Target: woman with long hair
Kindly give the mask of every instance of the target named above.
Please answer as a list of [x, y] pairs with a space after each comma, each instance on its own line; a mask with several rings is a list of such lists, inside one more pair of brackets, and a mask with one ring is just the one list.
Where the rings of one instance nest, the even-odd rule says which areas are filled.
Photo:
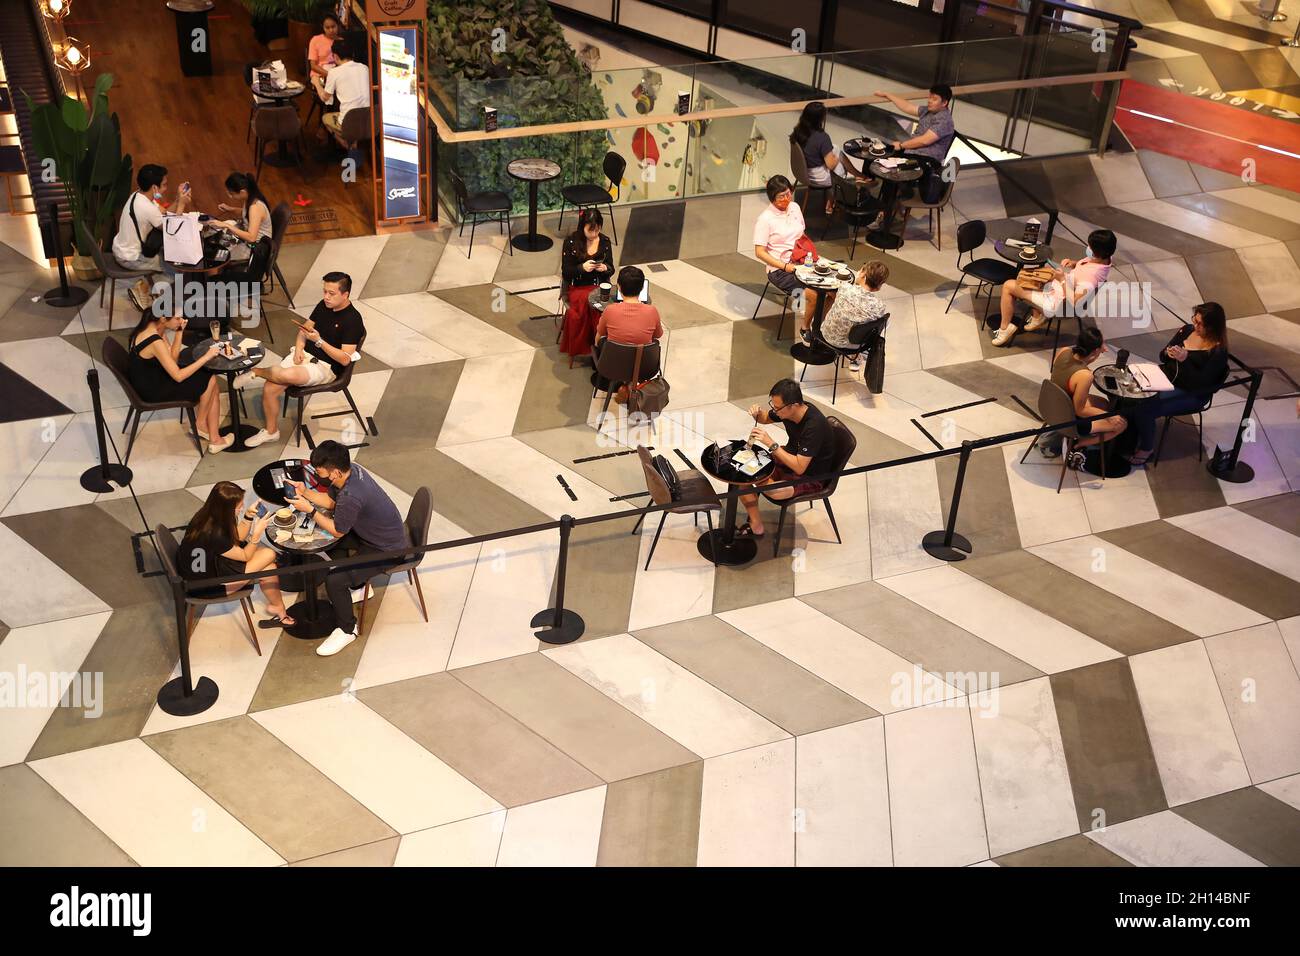
[[213, 220], [211, 224], [224, 229], [248, 243], [254, 243], [263, 238], [270, 240], [272, 235], [271, 215], [269, 203], [263, 195], [253, 174], [249, 173], [232, 172], [227, 177], [224, 185], [231, 204], [221, 203], [218, 207], [229, 212], [240, 212], [239, 220]]
[[581, 211], [575, 231], [564, 240], [562, 251], [562, 278], [567, 307], [563, 322], [560, 351], [570, 356], [570, 367], [574, 358], [590, 356], [594, 343], [598, 317], [587, 301], [593, 287], [599, 283], [609, 281], [614, 273], [613, 249], [609, 237], [602, 233], [603, 217], [597, 208], [589, 208]]
[[[1084, 327], [1074, 346], [1061, 348], [1053, 358], [1050, 379], [1070, 396], [1077, 419], [1077, 432], [1068, 466], [1078, 471], [1085, 464], [1085, 454], [1081, 449], [1117, 436], [1125, 430], [1127, 422], [1120, 414], [1091, 421], [1084, 420], [1108, 411], [1093, 402], [1090, 393], [1093, 382], [1093, 374], [1089, 366], [1100, 357], [1104, 349], [1103, 335], [1096, 327]], [[1057, 446], [1049, 445], [1045, 452], [1046, 457], [1056, 457], [1052, 452]]]
[[[234, 435], [221, 442], [219, 433], [220, 407], [217, 377], [204, 366], [218, 355], [219, 346], [215, 342], [206, 353], [184, 366], [180, 364], [183, 333], [188, 320], [180, 315], [168, 317], [145, 311], [128, 338], [128, 378], [136, 392], [147, 402], [193, 401], [197, 403], [196, 414], [198, 437], [209, 442], [208, 451], [212, 453], [223, 451], [234, 443]], [[169, 342], [166, 335], [174, 332], [174, 338]]]
[[[835, 153], [831, 139], [824, 129], [827, 111], [823, 103], [815, 101], [807, 104], [790, 136], [790, 141], [802, 150], [808, 170], [810, 186], [833, 187], [831, 171], [841, 164]], [[826, 213], [832, 213], [834, 204], [833, 193], [829, 193], [826, 204]]]
[[1154, 447], [1157, 421], [1163, 417], [1202, 411], [1228, 376], [1228, 338], [1225, 311], [1218, 302], [1206, 302], [1194, 307], [1192, 321], [1179, 329], [1161, 353], [1162, 369], [1175, 387], [1156, 396], [1135, 403], [1132, 412], [1133, 423], [1138, 433], [1137, 449], [1130, 460], [1133, 465], [1145, 464]]
[[[179, 547], [176, 559], [178, 571], [183, 578], [191, 580], [276, 569], [276, 553], [272, 548], [257, 544], [271, 519], [270, 513], [258, 518], [246, 513], [241, 519], [239, 512], [245, 491], [232, 481], [219, 481], [212, 488], [204, 504], [190, 521]], [[261, 628], [293, 625], [294, 620], [287, 614], [277, 576], [258, 580], [267, 602], [270, 618], [259, 622]], [[234, 582], [224, 585], [226, 595], [238, 591], [245, 583]], [[221, 593], [221, 586], [214, 586], [213, 597]]]

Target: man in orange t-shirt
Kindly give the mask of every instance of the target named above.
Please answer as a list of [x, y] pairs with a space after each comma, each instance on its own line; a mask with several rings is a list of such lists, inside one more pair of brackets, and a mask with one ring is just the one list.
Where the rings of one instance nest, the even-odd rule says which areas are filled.
[[597, 327], [596, 336], [597, 342], [606, 337], [612, 341], [629, 345], [646, 345], [661, 338], [664, 333], [658, 309], [652, 305], [638, 301], [645, 283], [644, 273], [637, 266], [625, 266], [619, 272], [617, 281], [623, 301], [608, 305], [602, 314]]

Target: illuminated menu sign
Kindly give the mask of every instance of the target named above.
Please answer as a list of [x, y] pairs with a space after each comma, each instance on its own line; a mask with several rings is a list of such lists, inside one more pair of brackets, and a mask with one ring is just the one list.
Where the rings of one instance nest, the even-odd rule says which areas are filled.
[[395, 219], [418, 216], [422, 207], [420, 192], [420, 134], [417, 57], [417, 27], [383, 27], [379, 28], [380, 87], [382, 120], [384, 219]]

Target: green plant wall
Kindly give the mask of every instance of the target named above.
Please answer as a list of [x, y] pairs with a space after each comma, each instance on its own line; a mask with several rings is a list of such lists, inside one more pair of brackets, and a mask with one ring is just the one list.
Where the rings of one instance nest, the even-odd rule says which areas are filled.
[[[493, 0], [489, 2], [430, 2], [428, 6], [428, 49], [431, 80], [457, 118], [456, 129], [481, 129], [483, 106], [496, 108], [500, 128], [606, 118], [604, 102], [586, 67], [573, 52], [545, 0]], [[510, 178], [505, 167], [512, 158], [539, 157], [555, 160], [561, 167], [561, 176], [540, 186], [539, 204], [541, 209], [559, 209], [563, 184], [604, 181], [601, 164], [609, 142], [603, 130], [598, 132], [446, 145], [439, 151], [439, 169], [455, 168], [461, 173], [470, 192], [502, 190], [512, 195], [516, 214], [526, 211], [527, 185]]]

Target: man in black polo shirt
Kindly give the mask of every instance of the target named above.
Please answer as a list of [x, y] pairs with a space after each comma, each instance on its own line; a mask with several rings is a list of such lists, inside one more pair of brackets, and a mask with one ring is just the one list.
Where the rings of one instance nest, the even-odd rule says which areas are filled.
[[[299, 511], [333, 510], [333, 518], [317, 512], [316, 524], [339, 540], [330, 550], [332, 557], [358, 556], [402, 549], [411, 544], [403, 519], [393, 501], [364, 468], [351, 462], [347, 447], [333, 440], [325, 440], [313, 450], [310, 461], [318, 476], [329, 482], [329, 492], [317, 492], [298, 482], [289, 482], [298, 492], [289, 502]], [[351, 589], [363, 586], [380, 572], [376, 567], [356, 567], [330, 572], [326, 577], [326, 590], [336, 614], [338, 626], [316, 650], [319, 656], [330, 656], [339, 652], [355, 640], [356, 619], [352, 609]], [[401, 564], [401, 556], [393, 558], [391, 564]]]
[[253, 446], [279, 440], [278, 421], [282, 396], [286, 388], [293, 386], [315, 386], [330, 383], [352, 362], [365, 330], [361, 315], [350, 301], [351, 278], [344, 272], [329, 272], [323, 278], [323, 297], [313, 311], [309, 320], [299, 331], [294, 348], [278, 366], [254, 369], [237, 376], [234, 387], [243, 388], [259, 378], [264, 380], [262, 403], [266, 426], [246, 440], [246, 445]]
[[[779, 423], [785, 427], [789, 439], [784, 447], [775, 441], [765, 428], [756, 427], [751, 431], [750, 440], [755, 444], [767, 447], [777, 465], [772, 475], [753, 487], [793, 480], [805, 474], [812, 476], [825, 475], [834, 470], [834, 439], [825, 416], [819, 409], [804, 402], [799, 383], [791, 379], [782, 379], [771, 388], [767, 409], [755, 404], [749, 411], [759, 425]], [[740, 499], [748, 514], [748, 522], [735, 532], [741, 537], [763, 538], [765, 530], [759, 510], [757, 494], [745, 494]], [[774, 490], [766, 493], [769, 498], [780, 500], [821, 490], [825, 481], [810, 480], [794, 486]]]

